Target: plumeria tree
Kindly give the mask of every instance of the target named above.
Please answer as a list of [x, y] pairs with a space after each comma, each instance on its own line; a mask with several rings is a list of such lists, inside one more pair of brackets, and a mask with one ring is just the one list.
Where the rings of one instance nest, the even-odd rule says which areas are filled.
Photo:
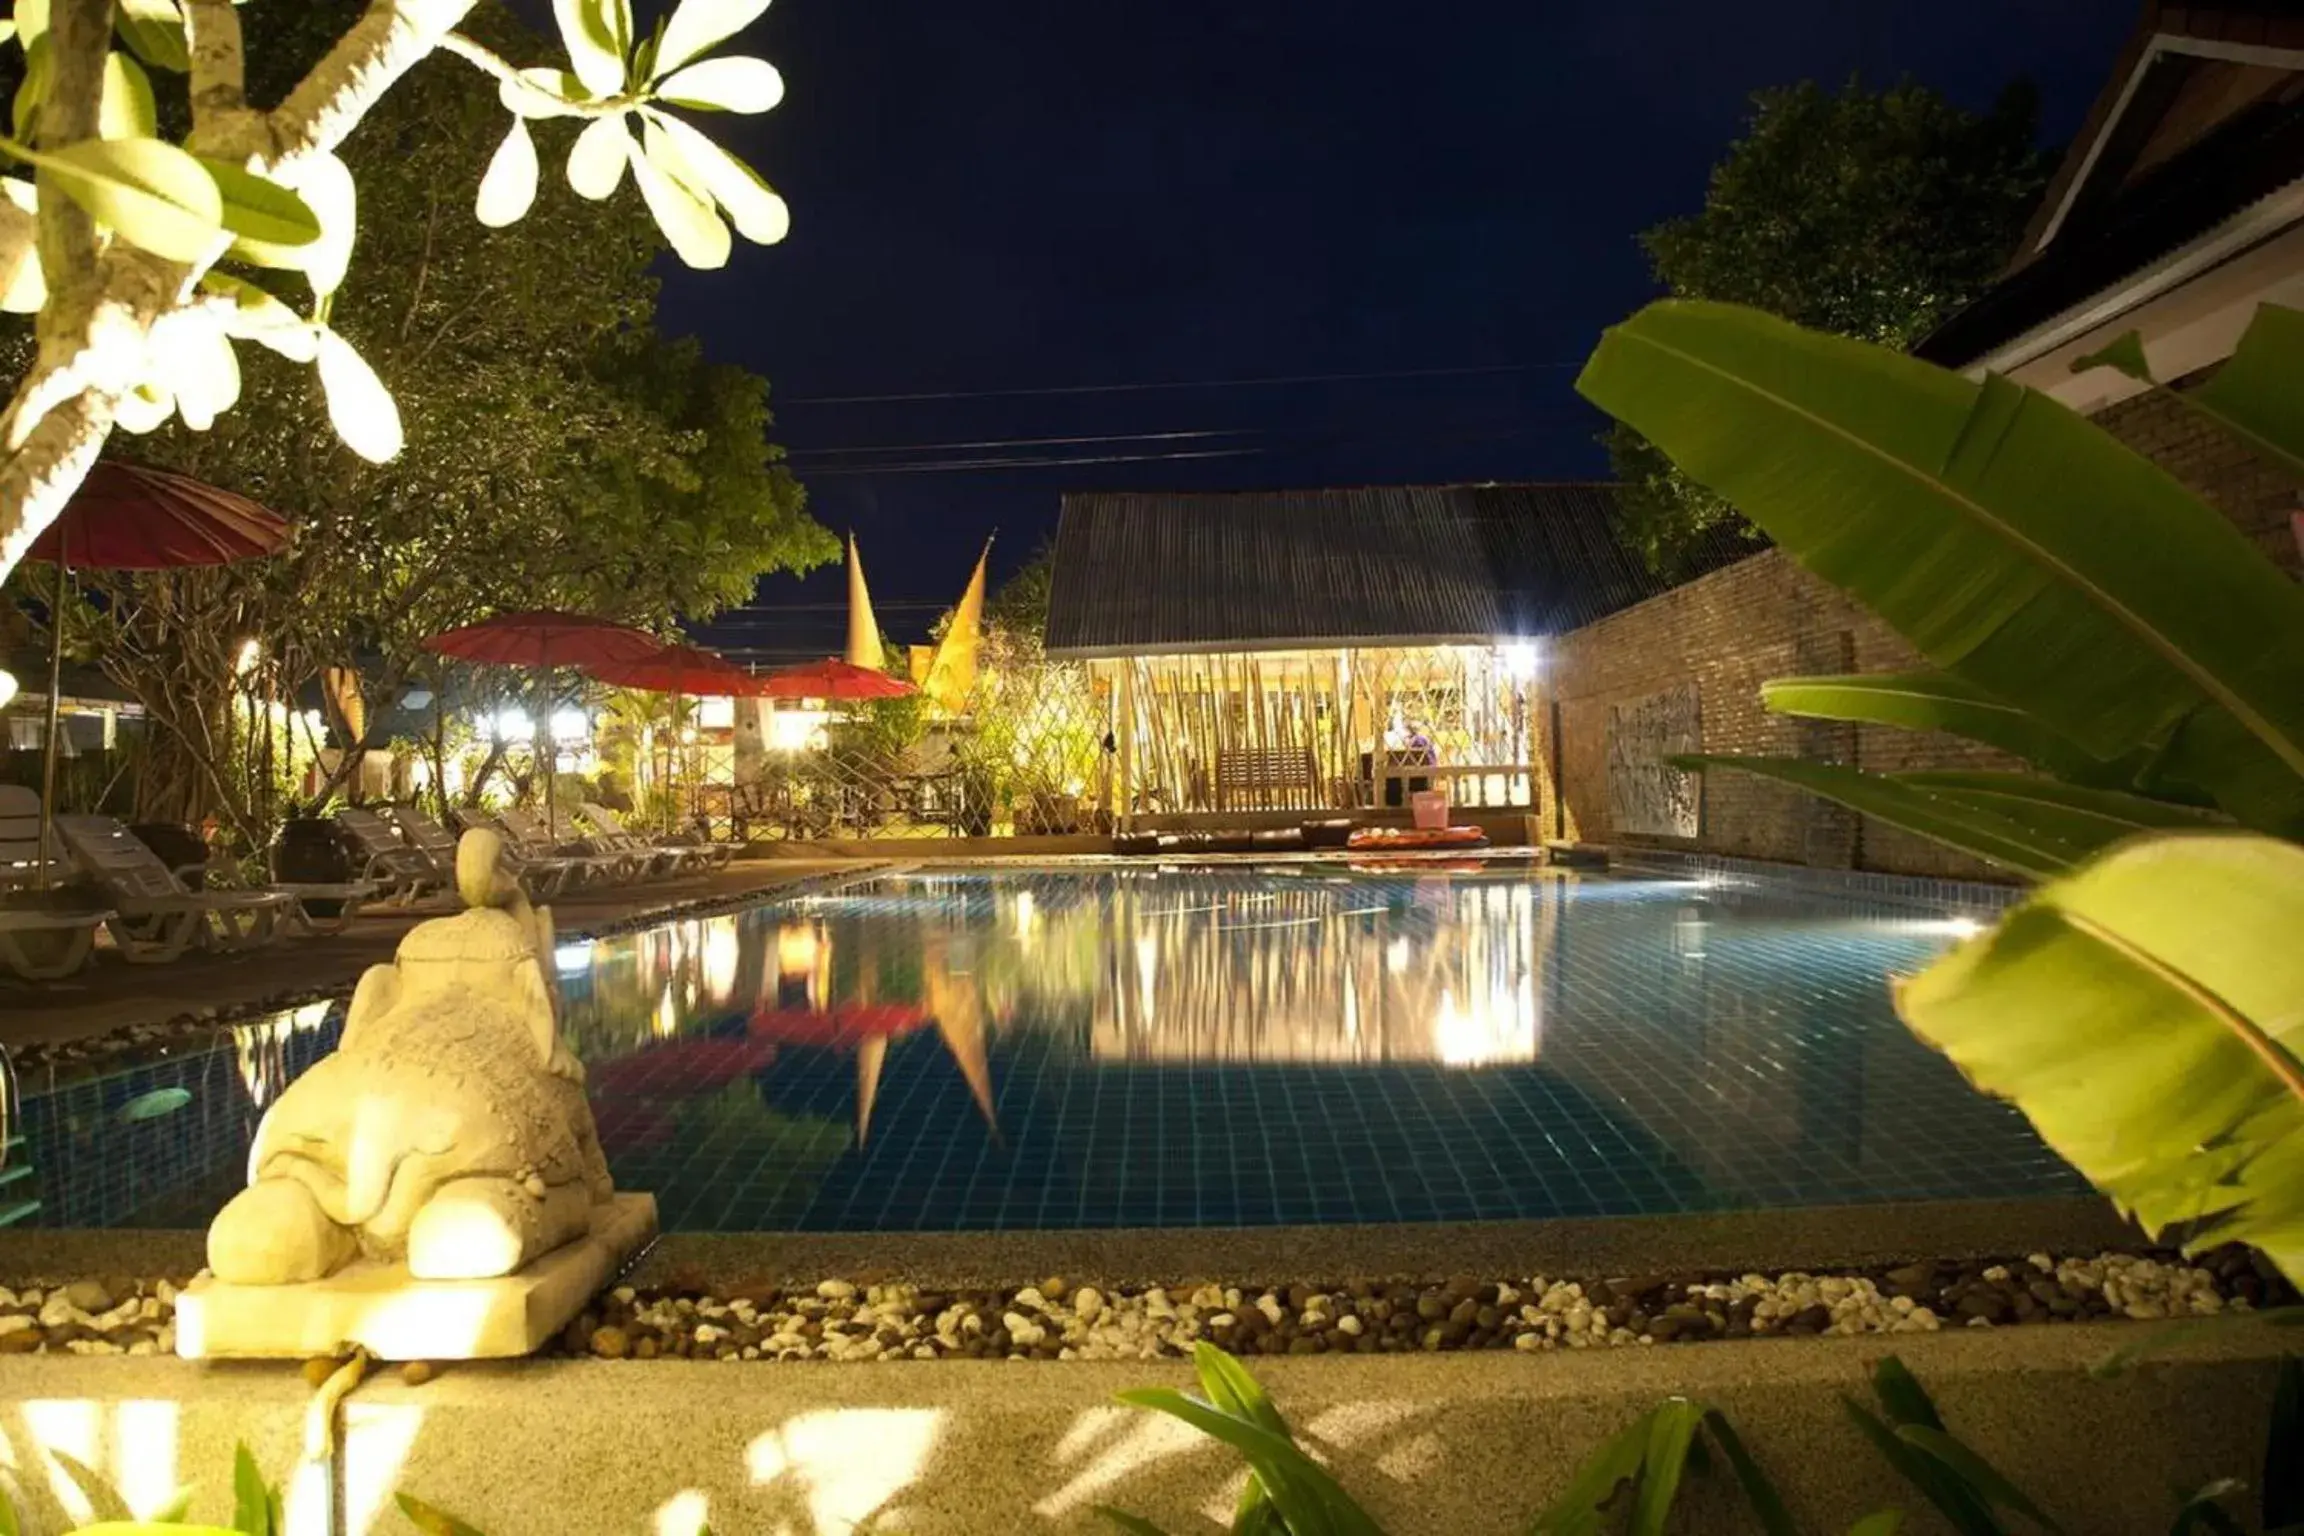
[[[440, 50], [495, 77], [510, 127], [482, 177], [474, 213], [490, 226], [518, 221], [533, 202], [541, 173], [529, 119], [588, 118], [565, 166], [570, 185], [586, 198], [611, 197], [628, 168], [648, 210], [681, 260], [696, 268], [723, 266], [737, 234], [761, 244], [781, 240], [789, 224], [783, 202], [755, 173], [680, 114], [767, 111], [782, 97], [781, 77], [762, 59], [714, 53], [761, 14], [768, 0], [681, 0], [647, 37], [636, 32], [629, 0], [554, 0], [565, 66], [524, 67], [457, 30], [476, 0], [375, 0], [275, 106], [250, 105], [241, 15], [230, 0], [19, 0], [2, 33], [24, 49], [24, 78], [0, 152], [33, 174], [0, 178], [0, 302], [36, 317], [37, 352], [0, 418], [0, 580], [62, 510], [114, 428], [146, 432], [173, 418], [204, 431], [240, 397], [237, 344], [251, 342], [316, 369], [335, 434], [361, 458], [385, 462], [403, 446], [398, 407], [372, 368], [329, 321], [358, 233], [358, 188], [335, 148], [414, 63]], [[157, 80], [172, 86], [181, 75], [190, 127], [180, 143], [161, 136]]]

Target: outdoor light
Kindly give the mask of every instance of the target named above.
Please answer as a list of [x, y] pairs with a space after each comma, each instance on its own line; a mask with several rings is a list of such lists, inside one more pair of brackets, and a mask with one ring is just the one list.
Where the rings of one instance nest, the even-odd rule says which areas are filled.
[[401, 700], [402, 708], [411, 711], [420, 711], [429, 707], [433, 702], [434, 697], [430, 689], [416, 688], [408, 691]]
[[5, 670], [0, 670], [0, 709], [4, 709], [15, 697], [18, 691], [18, 684], [15, 678]]
[[589, 734], [590, 720], [582, 710], [570, 708], [557, 711], [552, 715], [550, 723], [554, 741], [581, 741]]
[[1503, 656], [1508, 674], [1514, 679], [1523, 682], [1532, 678], [1538, 670], [1539, 660], [1539, 649], [1534, 641], [1514, 641], [1503, 646]]
[[238, 652], [234, 667], [235, 676], [244, 677], [254, 670], [262, 656], [262, 648], [259, 640], [251, 638], [243, 642]]
[[586, 940], [558, 946], [554, 950], [554, 967], [557, 974], [564, 975], [582, 974], [591, 968], [593, 945], [591, 941]]
[[480, 722], [497, 740], [522, 741], [532, 738], [534, 725], [524, 710], [516, 709], [504, 709], [493, 716], [481, 715]]

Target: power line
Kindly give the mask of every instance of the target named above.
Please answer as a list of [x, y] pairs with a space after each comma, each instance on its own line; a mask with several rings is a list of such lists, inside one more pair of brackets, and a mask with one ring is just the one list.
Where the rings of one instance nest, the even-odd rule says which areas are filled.
[[1161, 453], [1060, 457], [1017, 457], [914, 462], [883, 465], [833, 466], [799, 471], [806, 479], [817, 480], [828, 478], [936, 472], [940, 473], [1014, 467], [1067, 467], [1121, 463], [1214, 459], [1257, 455], [1273, 451], [1268, 448], [1244, 448]]
[[1240, 378], [1137, 382], [1127, 383], [788, 398], [777, 401], [777, 406], [874, 404], [992, 398], [1005, 398], [1279, 386], [1319, 383], [1476, 376], [1580, 368], [1580, 361], [1489, 365], [1467, 367], [1324, 373]]
[[931, 452], [1147, 441], [1166, 441], [1248, 436], [1267, 430], [1279, 431], [1289, 429], [1230, 428], [959, 441], [919, 444], [842, 446], [818, 448], [789, 447], [788, 455], [851, 455], [858, 454]]
[[[806, 480], [922, 473], [953, 473], [1016, 468], [1065, 468], [1110, 464], [1207, 460], [1264, 455], [1299, 445], [1289, 444], [1159, 453], [1070, 456], [1026, 456], [825, 466], [818, 468], [800, 467], [799, 472]], [[1487, 431], [1433, 435], [1403, 434], [1361, 434], [1344, 431], [1327, 432], [1326, 436], [1350, 439], [1352, 444], [1417, 442], [1426, 443], [1478, 442], [1524, 435], [1538, 429], [1532, 425]]]

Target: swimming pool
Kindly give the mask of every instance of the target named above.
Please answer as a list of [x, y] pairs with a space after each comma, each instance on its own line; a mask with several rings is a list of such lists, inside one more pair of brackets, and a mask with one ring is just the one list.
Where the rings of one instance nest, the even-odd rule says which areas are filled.
[[[569, 1040], [586, 1063], [602, 1139], [620, 1186], [655, 1192], [668, 1230], [924, 1230], [1485, 1220], [2073, 1193], [2086, 1187], [2009, 1109], [1981, 1098], [1894, 1021], [1883, 984], [1951, 943], [1955, 922], [1788, 891], [1496, 865], [1369, 872], [1311, 861], [1270, 866], [895, 872], [744, 910], [561, 947], [554, 957]], [[24, 1114], [49, 1226], [200, 1226], [243, 1179], [247, 1143], [264, 1105], [334, 1042], [341, 1010], [323, 1003], [226, 1030], [197, 1048], [29, 1093]]]

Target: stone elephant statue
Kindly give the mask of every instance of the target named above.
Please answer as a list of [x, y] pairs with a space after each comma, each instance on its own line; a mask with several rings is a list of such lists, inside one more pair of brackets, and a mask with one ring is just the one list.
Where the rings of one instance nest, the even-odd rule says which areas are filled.
[[586, 1236], [613, 1189], [584, 1092], [582, 1067], [560, 1042], [550, 967], [553, 937], [548, 911], [531, 909], [499, 867], [500, 839], [473, 830], [458, 843], [457, 882], [469, 910], [420, 924], [405, 936], [391, 964], [374, 966], [358, 982], [337, 1049], [290, 1085], [262, 1118], [251, 1153], [249, 1185], [216, 1216], [208, 1237], [209, 1267], [221, 1281], [285, 1285], [326, 1277], [358, 1257], [404, 1261], [416, 1279], [478, 1279], [511, 1275], [545, 1253]]

